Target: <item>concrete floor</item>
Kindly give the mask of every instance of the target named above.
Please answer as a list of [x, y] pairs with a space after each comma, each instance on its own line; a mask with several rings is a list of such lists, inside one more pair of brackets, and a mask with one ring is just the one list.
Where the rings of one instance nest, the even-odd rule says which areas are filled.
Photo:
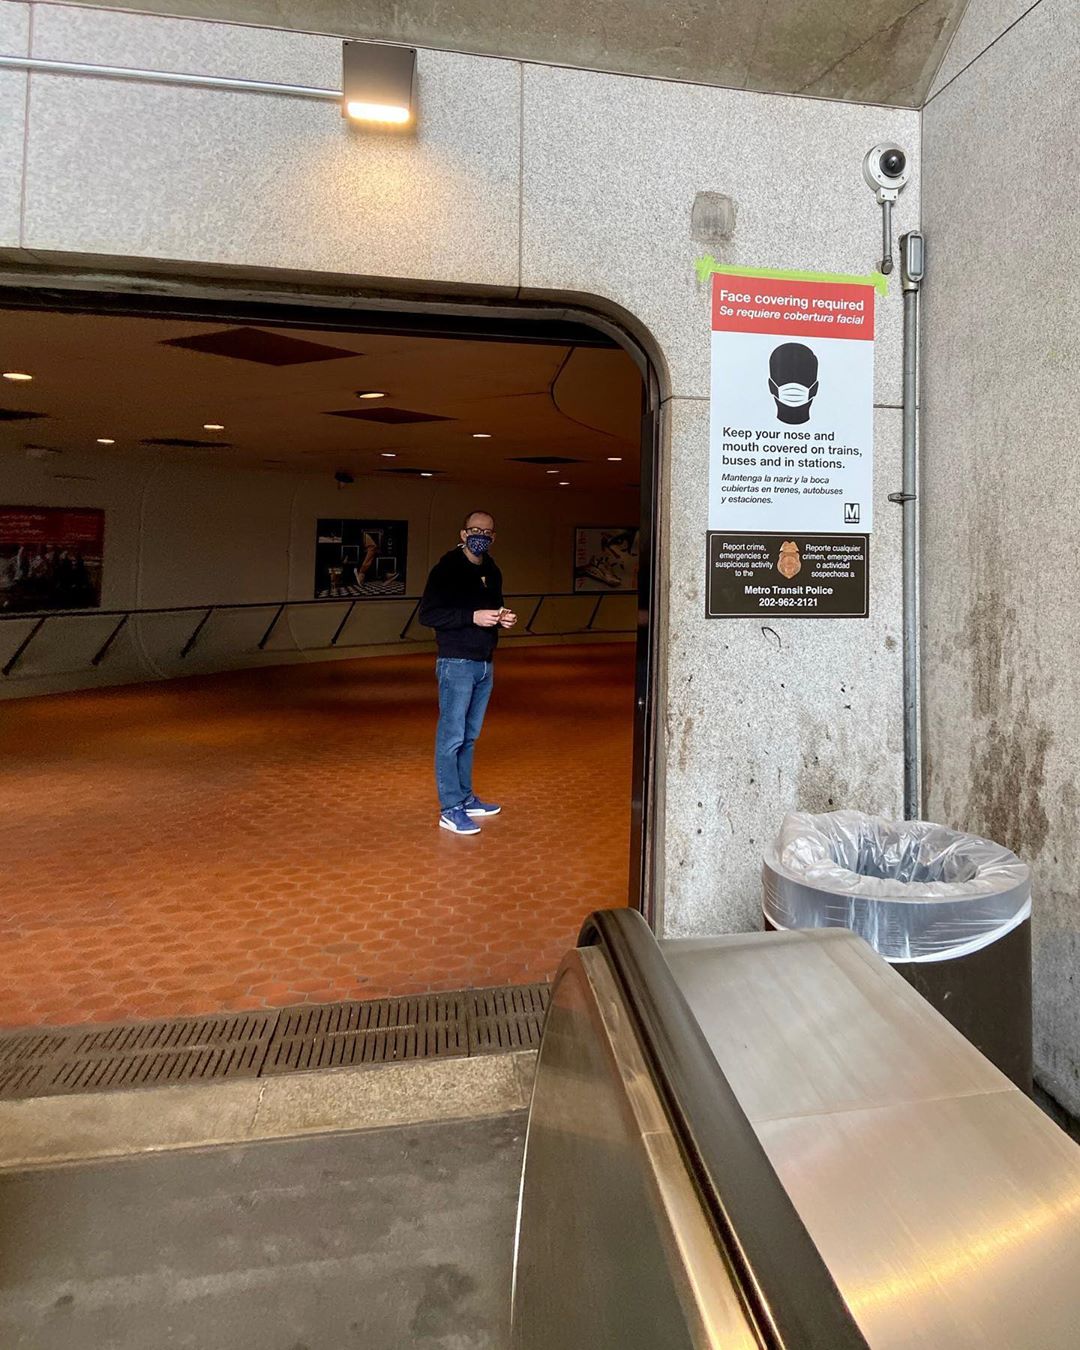
[[0, 1173], [0, 1344], [7, 1350], [421, 1350], [501, 1350], [508, 1344], [508, 1311], [516, 1196], [524, 1139], [525, 1114], [439, 1123]]

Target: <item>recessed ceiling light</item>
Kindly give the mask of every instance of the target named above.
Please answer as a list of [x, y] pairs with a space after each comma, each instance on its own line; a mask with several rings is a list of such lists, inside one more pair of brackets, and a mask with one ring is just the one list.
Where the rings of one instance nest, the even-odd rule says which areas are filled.
[[491, 433], [473, 433], [472, 435], [474, 439], [491, 439]]
[[558, 485], [561, 486], [569, 486], [570, 484], [568, 480], [561, 480]]
[[214, 423], [203, 424], [203, 429], [209, 431], [223, 431], [225, 428], [224, 424]]
[[115, 440], [111, 438], [97, 438], [96, 443], [100, 445], [111, 445], [115, 444]]
[[356, 393], [358, 398], [364, 400], [371, 400], [386, 397], [385, 392], [379, 391], [365, 391]]
[[614, 463], [622, 462], [622, 457], [611, 456], [607, 457], [608, 461]]
[[16, 382], [30, 382], [34, 377], [30, 374], [22, 372], [8, 371], [10, 372], [3, 372], [3, 379]]
[[549, 475], [555, 475], [560, 471], [557, 469], [549, 469], [545, 472]]
[[434, 476], [432, 471], [420, 471], [420, 476], [425, 477], [430, 477]]
[[388, 458], [396, 458], [397, 456], [396, 452], [380, 452], [381, 457]]

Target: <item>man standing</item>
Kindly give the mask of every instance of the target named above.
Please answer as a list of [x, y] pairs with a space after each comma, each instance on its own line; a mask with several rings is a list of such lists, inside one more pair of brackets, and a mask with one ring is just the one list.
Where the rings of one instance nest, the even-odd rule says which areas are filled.
[[431, 571], [419, 608], [419, 622], [436, 631], [438, 652], [436, 671], [439, 689], [439, 715], [435, 755], [436, 779], [441, 811], [439, 826], [457, 834], [479, 834], [475, 818], [497, 815], [502, 807], [481, 801], [472, 790], [473, 749], [480, 732], [492, 688], [494, 652], [500, 628], [510, 629], [518, 617], [503, 605], [502, 574], [488, 552], [495, 538], [495, 521], [489, 513], [474, 510], [464, 519], [459, 545], [444, 555]]

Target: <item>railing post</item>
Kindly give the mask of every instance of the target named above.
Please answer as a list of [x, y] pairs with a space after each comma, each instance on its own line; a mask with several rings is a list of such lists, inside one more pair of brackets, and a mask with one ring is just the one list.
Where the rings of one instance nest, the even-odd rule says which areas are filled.
[[24, 653], [50, 616], [46, 615], [39, 618], [37, 622], [2, 668], [2, 675], [9, 676], [22, 657]]
[[404, 640], [418, 613], [422, 600], [418, 598], [404, 626], [399, 635], [399, 640]]
[[124, 614], [115, 626], [109, 636], [105, 641], [91, 660], [91, 665], [96, 668], [107, 654], [117, 636], [127, 623], [131, 612]]
[[209, 606], [197, 625], [188, 639], [180, 653], [180, 659], [184, 659], [195, 646], [203, 628], [211, 616], [214, 610], [215, 606]]
[[267, 643], [288, 603], [288, 601], [283, 601], [279, 606], [274, 616], [258, 644], [258, 650], [263, 651]]
[[537, 618], [541, 608], [546, 598], [546, 594], [541, 594], [531, 616], [525, 625], [524, 632], [532, 634], [532, 627]]
[[354, 610], [357, 600], [353, 599], [348, 606], [345, 614], [337, 628], [330, 642], [330, 647], [335, 647]]

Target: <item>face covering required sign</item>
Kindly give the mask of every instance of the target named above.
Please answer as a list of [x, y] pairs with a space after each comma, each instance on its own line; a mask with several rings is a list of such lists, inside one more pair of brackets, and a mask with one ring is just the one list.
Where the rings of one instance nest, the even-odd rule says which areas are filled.
[[826, 279], [812, 275], [759, 277], [721, 272], [712, 277], [712, 359], [709, 495], [709, 617], [746, 615], [860, 617], [867, 613], [868, 536], [872, 525], [874, 282]]

